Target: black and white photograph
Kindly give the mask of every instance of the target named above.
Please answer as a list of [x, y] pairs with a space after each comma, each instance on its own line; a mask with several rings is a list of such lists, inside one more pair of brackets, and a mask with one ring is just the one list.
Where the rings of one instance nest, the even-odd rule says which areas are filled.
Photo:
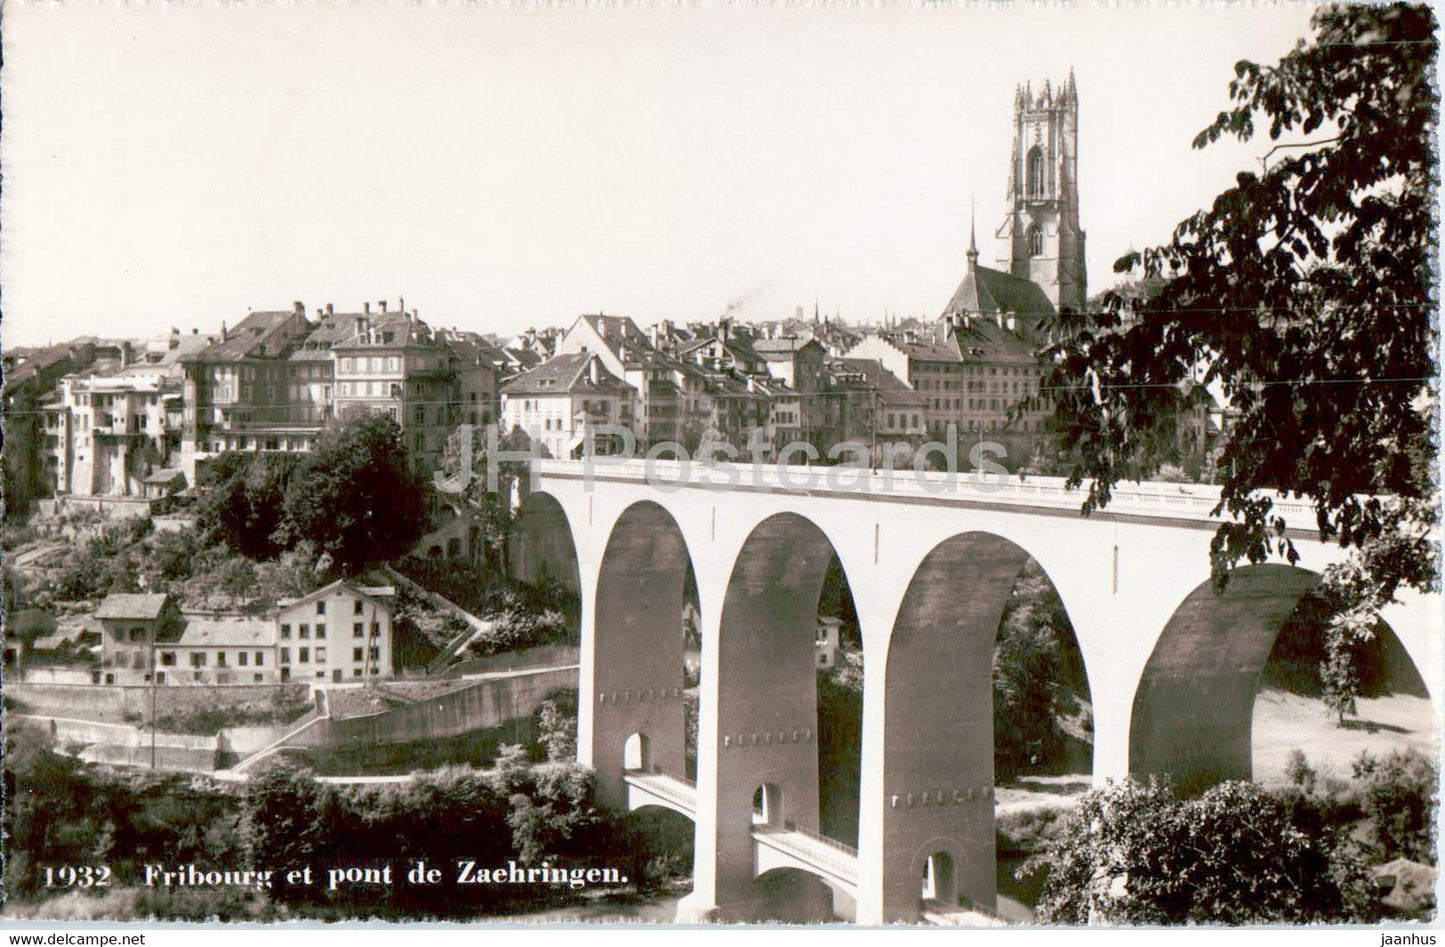
[[1445, 619], [1440, 588], [1438, 16], [1429, 3], [264, 2], [13, 0], [0, 11], [0, 352], [3, 356], [3, 895], [0, 928], [8, 943], [142, 945], [205, 937], [467, 936], [525, 923], [580, 933], [723, 930], [738, 936], [966, 927], [971, 937], [1080, 936], [1083, 928], [1304, 931], [1369, 947], [1435, 943]]

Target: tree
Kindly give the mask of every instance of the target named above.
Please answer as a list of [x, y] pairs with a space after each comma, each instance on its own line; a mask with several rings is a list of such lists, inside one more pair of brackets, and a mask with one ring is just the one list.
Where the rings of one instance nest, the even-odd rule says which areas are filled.
[[542, 702], [539, 709], [537, 731], [537, 742], [544, 748], [547, 761], [562, 762], [575, 760], [577, 747], [577, 691], [566, 691]]
[[1107, 505], [1115, 483], [1147, 478], [1175, 459], [1174, 420], [1189, 387], [1200, 382], [1228, 397], [1232, 418], [1220, 459], [1222, 523], [1211, 546], [1212, 568], [1219, 585], [1241, 561], [1261, 562], [1273, 554], [1298, 560], [1270, 492], [1312, 500], [1319, 534], [1352, 549], [1350, 560], [1324, 576], [1336, 613], [1332, 626], [1342, 649], [1373, 634], [1373, 614], [1403, 587], [1434, 591], [1439, 581], [1433, 544], [1437, 501], [1431, 473], [1437, 400], [1428, 383], [1436, 376], [1433, 290], [1436, 100], [1431, 86], [1436, 49], [1434, 14], [1425, 5], [1325, 6], [1313, 18], [1313, 35], [1272, 67], [1241, 61], [1229, 89], [1232, 104], [1193, 141], [1200, 149], [1226, 135], [1249, 141], [1262, 120], [1274, 145], [1261, 156], [1263, 170], [1240, 172], [1235, 185], [1177, 227], [1169, 244], [1120, 258], [1118, 272], [1141, 266], [1158, 291], [1141, 296], [1106, 293], [1100, 312], [1061, 313], [1050, 330], [1048, 378], [1062, 452], [1074, 485], [1090, 480], [1085, 512]]
[[1369, 825], [1376, 858], [1383, 863], [1399, 857], [1433, 864], [1436, 860], [1435, 827], [1437, 816], [1436, 796], [1440, 785], [1438, 764], [1414, 751], [1396, 749], [1380, 760], [1364, 753], [1352, 764], [1354, 778], [1360, 783], [1360, 803]]
[[1175, 924], [1198, 923], [1257, 924], [1348, 920], [1333, 855], [1335, 841], [1316, 818], [1296, 818], [1290, 806], [1252, 783], [1225, 782], [1194, 798], [1181, 800], [1166, 783], [1151, 778], [1147, 783], [1132, 780], [1087, 794], [1042, 854], [1031, 861], [1030, 870], [1047, 872], [1036, 916], [1044, 923]]
[[[479, 529], [488, 574], [504, 573], [506, 566], [506, 543], [514, 522], [512, 499], [518, 485], [526, 481], [528, 470], [526, 461], [497, 461], [496, 490], [490, 490], [488, 480], [489, 457], [486, 430], [463, 425], [448, 438], [441, 460], [441, 472], [452, 487], [445, 490], [458, 504], [471, 513]], [[530, 449], [530, 437], [519, 427], [514, 427], [512, 431], [498, 438], [498, 449], [503, 452], [524, 453]], [[468, 455], [472, 461], [464, 472]]]
[[342, 571], [352, 575], [371, 563], [388, 561], [404, 554], [426, 530], [426, 514], [421, 482], [410, 470], [398, 423], [384, 414], [369, 414], [340, 422], [324, 431], [313, 452], [290, 480], [285, 495], [283, 520], [276, 534], [284, 548], [309, 538], [319, 553], [329, 553]]
[[220, 455], [209, 465], [202, 479], [198, 507], [199, 524], [207, 539], [223, 543], [234, 552], [253, 559], [265, 559], [276, 555], [283, 548], [276, 534], [282, 523], [284, 498], [299, 461], [296, 455], [261, 454], [229, 452]]

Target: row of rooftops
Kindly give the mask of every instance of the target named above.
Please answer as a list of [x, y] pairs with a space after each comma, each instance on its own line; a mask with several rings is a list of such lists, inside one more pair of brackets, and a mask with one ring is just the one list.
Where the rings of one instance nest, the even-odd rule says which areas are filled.
[[[184, 646], [263, 646], [274, 641], [277, 617], [281, 611], [326, 597], [342, 587], [359, 597], [380, 607], [390, 609], [396, 590], [385, 575], [368, 574], [354, 579], [338, 580], [301, 597], [277, 602], [274, 610], [265, 615], [247, 615], [209, 610], [186, 611], [167, 593], [109, 593], [92, 616], [95, 621], [121, 621], [160, 622], [171, 612], [174, 619], [162, 633], [159, 642]], [[81, 622], [82, 629], [90, 630], [89, 623]]]

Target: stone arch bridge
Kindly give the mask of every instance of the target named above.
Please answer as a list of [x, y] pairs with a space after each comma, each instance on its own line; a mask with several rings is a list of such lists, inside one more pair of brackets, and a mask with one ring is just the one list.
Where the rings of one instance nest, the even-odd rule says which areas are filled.
[[[523, 501], [513, 556], [522, 576], [575, 571], [582, 603], [578, 758], [596, 769], [603, 800], [621, 806], [662, 805], [684, 813], [695, 823], [695, 879], [680, 919], [749, 919], [777, 911], [759, 877], [810, 874], [853, 903], [859, 924], [915, 921], [964, 901], [986, 913], [995, 903], [991, 655], [1006, 598], [1025, 559], [1033, 557], [1052, 580], [1072, 622], [1090, 684], [1094, 731], [1094, 780], [1161, 771], [1183, 779], [1249, 778], [1251, 717], [1259, 678], [1282, 622], [1343, 551], [1302, 528], [1290, 533], [1302, 557], [1300, 565], [1262, 564], [1239, 570], [1221, 595], [1211, 588], [1208, 557], [1217, 487], [1174, 484], [1122, 485], [1105, 511], [1082, 517], [1081, 496], [1053, 478], [942, 481], [942, 475], [838, 470], [737, 465], [737, 484], [725, 490], [718, 470], [659, 462], [599, 463], [541, 461], [537, 488]], [[820, 591], [833, 553], [840, 559], [857, 608], [865, 657], [858, 850], [819, 835], [815, 624]], [[1383, 614], [1439, 704], [1442, 644], [1440, 599], [1410, 592]], [[695, 572], [702, 637], [697, 779], [684, 780], [682, 611], [688, 561]], [[1314, 524], [1308, 504], [1281, 500], [1276, 509], [1293, 524]]]

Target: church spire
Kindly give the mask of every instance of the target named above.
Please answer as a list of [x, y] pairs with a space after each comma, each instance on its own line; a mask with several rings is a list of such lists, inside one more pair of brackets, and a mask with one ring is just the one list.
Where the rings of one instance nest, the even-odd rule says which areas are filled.
[[976, 244], [976, 227], [975, 223], [976, 213], [976, 197], [971, 199], [970, 232], [970, 243], [967, 258], [970, 271], [975, 270], [978, 258], [978, 252]]

